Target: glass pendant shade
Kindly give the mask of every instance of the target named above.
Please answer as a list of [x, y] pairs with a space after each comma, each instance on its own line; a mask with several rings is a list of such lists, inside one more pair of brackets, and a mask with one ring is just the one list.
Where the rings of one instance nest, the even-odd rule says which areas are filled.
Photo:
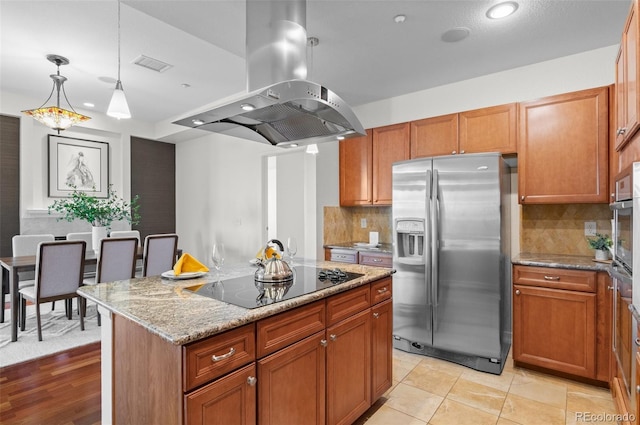
[[49, 106], [36, 109], [21, 111], [31, 116], [38, 121], [51, 128], [59, 131], [68, 129], [68, 128], [81, 122], [89, 120], [91, 118], [78, 113], [63, 109], [56, 106]]
[[118, 80], [114, 91], [108, 108], [107, 115], [119, 119], [127, 119], [131, 117], [130, 111], [128, 105], [124, 91], [120, 80]]

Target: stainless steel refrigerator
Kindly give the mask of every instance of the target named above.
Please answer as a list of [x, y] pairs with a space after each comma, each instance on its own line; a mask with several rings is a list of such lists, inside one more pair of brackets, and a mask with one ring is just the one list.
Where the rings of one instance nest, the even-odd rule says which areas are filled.
[[510, 181], [509, 168], [499, 153], [442, 156], [393, 163], [393, 193], [392, 220], [394, 244], [393, 265], [396, 270], [394, 277], [394, 323], [393, 327], [394, 347], [406, 351], [444, 359], [479, 370], [496, 374], [501, 374], [511, 343], [511, 312], [510, 211], [509, 207]]

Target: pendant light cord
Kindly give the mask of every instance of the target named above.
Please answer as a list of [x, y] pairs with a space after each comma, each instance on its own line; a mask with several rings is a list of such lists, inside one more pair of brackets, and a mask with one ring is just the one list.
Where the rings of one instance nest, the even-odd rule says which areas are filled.
[[120, 38], [120, 31], [121, 33], [120, 26], [120, 14], [121, 16], [120, 7], [121, 2], [122, 1], [118, 0], [118, 25], [117, 29], [118, 33], [118, 40], [117, 38], [118, 46], [118, 77], [117, 79], [119, 83], [120, 81], [120, 70], [121, 66], [120, 59], [121, 55], [120, 48], [121, 43]]

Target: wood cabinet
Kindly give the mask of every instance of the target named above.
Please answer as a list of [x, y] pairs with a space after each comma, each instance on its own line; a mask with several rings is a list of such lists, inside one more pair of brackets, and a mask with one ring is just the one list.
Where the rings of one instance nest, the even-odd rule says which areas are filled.
[[559, 203], [609, 203], [608, 180], [608, 154], [609, 126], [608, 107], [609, 99], [607, 86], [519, 103], [518, 126], [519, 131], [518, 148], [519, 185], [518, 189], [520, 202], [530, 204]]
[[383, 267], [392, 268], [392, 254], [388, 253], [381, 252], [359, 251], [359, 264], [371, 266]]
[[420, 120], [411, 122], [411, 158], [425, 157], [456, 154], [487, 152], [499, 152], [507, 154], [515, 153], [517, 144], [516, 117], [516, 103], [484, 108]]
[[531, 366], [608, 383], [611, 377], [611, 300], [610, 281], [606, 273], [600, 272], [515, 265], [513, 270], [513, 358], [517, 366]]
[[376, 400], [382, 396], [392, 385], [392, 355], [393, 349], [392, 345], [393, 339], [392, 334], [393, 328], [392, 305], [392, 300], [388, 300], [373, 306], [371, 310], [372, 322], [372, 356], [371, 360], [372, 368], [372, 401]]
[[340, 206], [372, 205], [373, 170], [372, 165], [372, 153], [373, 149], [372, 140], [372, 130], [367, 130], [366, 136], [352, 138], [339, 142], [339, 169], [340, 191]]
[[390, 205], [392, 198], [392, 163], [410, 158], [409, 139], [409, 123], [403, 123], [367, 130], [367, 136], [340, 141], [340, 206], [377, 205]]
[[633, 0], [622, 35], [619, 52], [616, 59], [615, 72], [616, 112], [615, 143], [616, 150], [620, 150], [632, 137], [639, 127], [638, 115], [640, 111], [640, 94], [638, 90], [638, 45], [639, 41], [638, 6], [637, 0]]

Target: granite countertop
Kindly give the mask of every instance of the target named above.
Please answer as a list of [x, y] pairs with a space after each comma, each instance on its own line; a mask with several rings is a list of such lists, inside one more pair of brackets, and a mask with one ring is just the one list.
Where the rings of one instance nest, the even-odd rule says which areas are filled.
[[[81, 287], [77, 293], [114, 313], [135, 322], [149, 331], [176, 345], [181, 345], [229, 330], [261, 319], [391, 275], [394, 269], [325, 261], [319, 262], [312, 262], [296, 259], [296, 264], [322, 268], [339, 268], [346, 271], [365, 274], [363, 277], [316, 292], [254, 309], [247, 309], [185, 291], [183, 288], [215, 281], [215, 273], [210, 273], [201, 278], [184, 280], [174, 280], [164, 279], [159, 276], [126, 280]], [[240, 276], [253, 275], [256, 269], [248, 264], [223, 268], [222, 280]]]
[[512, 258], [512, 264], [519, 265], [558, 268], [593, 271], [601, 271], [608, 272], [611, 265], [611, 262], [596, 262], [593, 257], [572, 255], [555, 254], [522, 253]]
[[356, 251], [369, 252], [376, 252], [388, 254], [392, 254], [392, 243], [380, 243], [377, 247], [365, 246], [356, 246], [356, 242], [342, 242], [344, 243], [327, 244], [322, 247], [330, 249], [332, 248], [347, 249]]

